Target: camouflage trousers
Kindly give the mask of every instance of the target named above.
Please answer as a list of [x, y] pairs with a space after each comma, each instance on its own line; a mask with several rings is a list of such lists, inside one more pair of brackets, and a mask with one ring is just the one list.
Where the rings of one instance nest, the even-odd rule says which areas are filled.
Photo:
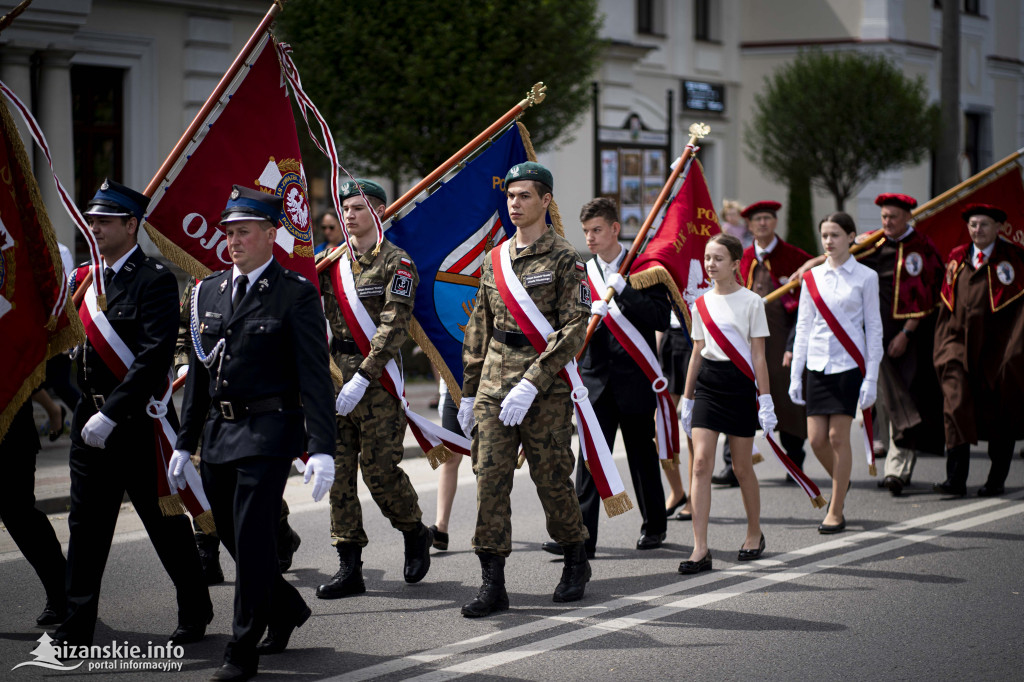
[[474, 408], [477, 427], [472, 444], [473, 469], [477, 479], [477, 524], [472, 543], [475, 550], [507, 557], [511, 552], [511, 510], [510, 497], [520, 444], [524, 450], [529, 469], [545, 514], [547, 530], [551, 538], [560, 544], [584, 542], [588, 537], [571, 477], [575, 461], [572, 449], [572, 403], [567, 393], [546, 397], [538, 395], [520, 426], [507, 427], [499, 420], [500, 400], [481, 394], [476, 397]]
[[332, 544], [353, 543], [365, 548], [368, 540], [363, 528], [361, 508], [357, 488], [357, 469], [361, 469], [364, 483], [383, 514], [398, 531], [410, 531], [419, 528], [422, 516], [417, 495], [408, 477], [399, 465], [403, 458], [406, 417], [399, 402], [378, 384], [368, 388], [364, 396], [348, 416], [337, 416], [335, 478], [330, 494]]

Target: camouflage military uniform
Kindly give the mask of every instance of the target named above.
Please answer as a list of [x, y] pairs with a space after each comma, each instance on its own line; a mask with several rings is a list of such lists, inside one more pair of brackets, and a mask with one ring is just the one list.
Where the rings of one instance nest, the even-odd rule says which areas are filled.
[[339, 345], [351, 345], [354, 340], [337, 302], [328, 268], [320, 276], [320, 286], [325, 302], [325, 310], [335, 341], [332, 345], [332, 356], [347, 382], [361, 369], [371, 380], [363, 397], [348, 416], [338, 415], [335, 458], [336, 476], [330, 494], [332, 544], [354, 543], [364, 548], [368, 541], [364, 531], [356, 484], [357, 467], [362, 469], [363, 479], [374, 500], [395, 528], [404, 532], [418, 530], [422, 516], [417, 495], [400, 464], [404, 454], [405, 413], [399, 401], [381, 385], [379, 378], [389, 360], [394, 359], [401, 366], [400, 350], [408, 335], [418, 276], [415, 266], [405, 251], [384, 239], [376, 259], [369, 253], [358, 256], [361, 272], [353, 273], [355, 286], [361, 302], [378, 328], [371, 340], [371, 353], [365, 358], [354, 348], [339, 349]]
[[[506, 307], [496, 287], [490, 258], [485, 258], [475, 307], [465, 330], [463, 396], [476, 398], [474, 408], [477, 427], [472, 447], [474, 471], [477, 477], [478, 516], [473, 546], [478, 551], [507, 557], [511, 551], [511, 517], [510, 496], [519, 446], [521, 442], [545, 513], [549, 536], [559, 543], [581, 543], [588, 538], [571, 478], [575, 459], [571, 446], [573, 412], [569, 384], [557, 374], [581, 348], [590, 311], [590, 295], [583, 266], [571, 244], [549, 228], [537, 241], [511, 256], [512, 267], [536, 305], [555, 330], [545, 350], [539, 355], [532, 346], [509, 346], [494, 340], [491, 330], [519, 331], [519, 326]], [[507, 427], [499, 420], [500, 404], [514, 385], [524, 377], [539, 390], [521, 426]]]

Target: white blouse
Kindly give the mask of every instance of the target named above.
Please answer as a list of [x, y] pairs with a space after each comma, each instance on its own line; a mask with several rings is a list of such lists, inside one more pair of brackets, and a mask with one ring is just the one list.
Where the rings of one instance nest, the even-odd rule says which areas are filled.
[[[750, 290], [742, 287], [735, 292], [725, 295], [718, 294], [712, 289], [702, 295], [711, 316], [719, 326], [726, 324], [732, 325], [742, 337], [748, 339], [770, 336], [762, 298]], [[701, 352], [703, 358], [715, 361], [729, 361], [730, 359], [710, 334], [705, 334], [705, 329], [699, 312], [694, 304], [691, 308], [692, 330], [692, 339], [705, 341], [705, 345]]]
[[[877, 272], [859, 263], [851, 256], [839, 268], [833, 268], [828, 261], [811, 269], [820, 295], [830, 310], [838, 317], [845, 317], [852, 326], [847, 332], [865, 355], [866, 379], [876, 381], [882, 356], [882, 326], [880, 312]], [[804, 368], [829, 374], [834, 374], [857, 368], [857, 364], [836, 337], [816, 306], [806, 286], [801, 290], [791, 373], [794, 377], [800, 375]]]

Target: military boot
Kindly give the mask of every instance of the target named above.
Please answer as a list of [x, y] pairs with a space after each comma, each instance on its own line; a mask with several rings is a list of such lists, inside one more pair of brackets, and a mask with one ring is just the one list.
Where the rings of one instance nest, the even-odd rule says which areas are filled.
[[323, 599], [335, 599], [356, 594], [365, 593], [366, 589], [361, 572], [361, 547], [354, 543], [340, 543], [336, 546], [339, 557], [339, 570], [328, 583], [319, 586], [316, 591], [316, 597]]
[[461, 610], [463, 616], [469, 618], [476, 618], [486, 616], [496, 611], [508, 610], [509, 606], [508, 596], [505, 587], [505, 579], [504, 574], [505, 558], [498, 555], [486, 553], [479, 553], [478, 556], [481, 564], [482, 578], [482, 585], [476, 598], [471, 602], [464, 605]]
[[284, 516], [280, 521], [278, 526], [277, 549], [279, 566], [281, 573], [287, 572], [291, 567], [294, 555], [301, 543], [301, 538], [290, 526], [288, 522], [288, 517]]
[[404, 579], [408, 584], [417, 583], [425, 577], [429, 569], [431, 560], [430, 555], [430, 548], [433, 540], [431, 530], [421, 523], [417, 529], [410, 531], [403, 531], [405, 550]]
[[204, 579], [207, 585], [214, 585], [224, 582], [224, 575], [219, 562], [219, 555], [220, 539], [215, 535], [211, 535], [197, 531], [195, 538], [200, 559]]
[[564, 565], [561, 579], [554, 592], [553, 597], [553, 602], [568, 602], [580, 600], [584, 595], [585, 587], [592, 575], [583, 542], [564, 545]]

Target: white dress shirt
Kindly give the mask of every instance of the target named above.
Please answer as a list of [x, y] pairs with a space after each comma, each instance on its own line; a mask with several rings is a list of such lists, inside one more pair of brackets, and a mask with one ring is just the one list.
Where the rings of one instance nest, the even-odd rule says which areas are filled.
[[[826, 305], [839, 317], [845, 316], [854, 328], [846, 330], [865, 356], [866, 380], [877, 381], [882, 354], [882, 327], [879, 302], [878, 277], [875, 271], [859, 263], [852, 256], [836, 269], [828, 261], [812, 269], [819, 292]], [[816, 306], [806, 286], [801, 289], [791, 372], [792, 377], [801, 377], [804, 368], [829, 374], [835, 374], [857, 368], [857, 364], [836, 337]]]
[[618, 243], [619, 249], [618, 255], [609, 263], [606, 263], [600, 256], [595, 254], [596, 261], [601, 270], [604, 280], [607, 281], [608, 277], [615, 273], [617, 273], [625, 252], [625, 249]]
[[778, 236], [774, 236], [772, 240], [767, 247], [763, 248], [755, 242], [754, 245], [756, 258], [759, 262], [763, 261], [765, 256], [770, 254], [778, 244], [779, 240]]
[[116, 275], [135, 251], [140, 248], [137, 243], [136, 245], [116, 261], [112, 264], [109, 264], [105, 267], [110, 267]]
[[[273, 259], [272, 255], [264, 264], [253, 270], [246, 275], [248, 279], [247, 292], [251, 291], [260, 276], [270, 264]], [[237, 290], [238, 279], [243, 273], [239, 270], [237, 266], [233, 266], [232, 271], [232, 301]]]
[[988, 262], [994, 249], [996, 241], [993, 241], [989, 246], [982, 250], [980, 250], [972, 243], [970, 255], [970, 263], [973, 268], [978, 269], [979, 265], [977, 262], [977, 256], [979, 252], [983, 254], [984, 258], [984, 262]]

